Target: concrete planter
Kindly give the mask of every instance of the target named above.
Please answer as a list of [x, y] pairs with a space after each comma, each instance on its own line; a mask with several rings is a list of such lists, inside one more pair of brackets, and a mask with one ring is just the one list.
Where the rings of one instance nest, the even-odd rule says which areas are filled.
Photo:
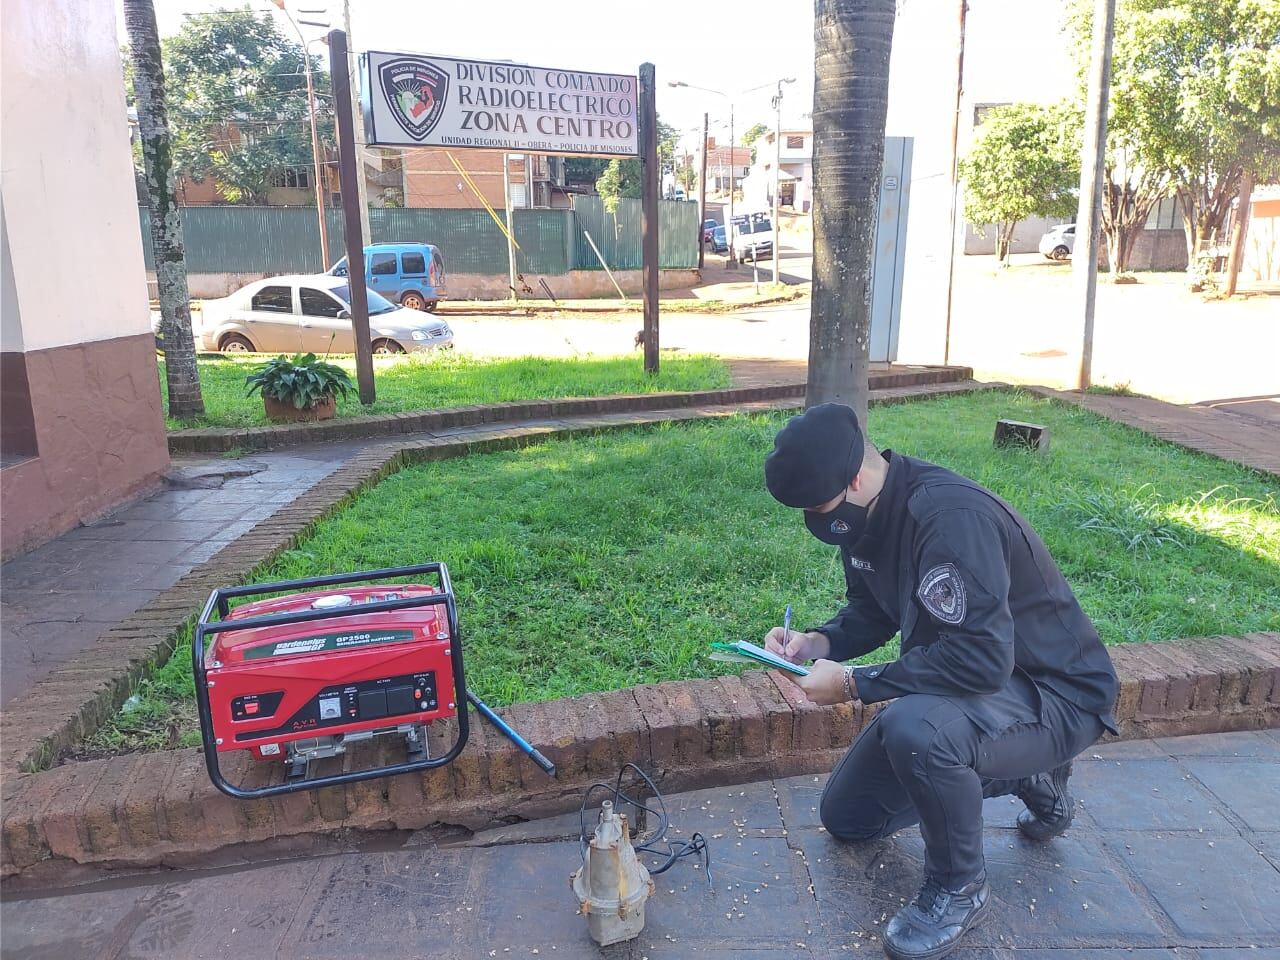
[[265, 409], [268, 418], [276, 422], [313, 422], [332, 419], [336, 412], [336, 400], [331, 392], [320, 402], [298, 409], [291, 403], [284, 402], [265, 395], [263, 397]]

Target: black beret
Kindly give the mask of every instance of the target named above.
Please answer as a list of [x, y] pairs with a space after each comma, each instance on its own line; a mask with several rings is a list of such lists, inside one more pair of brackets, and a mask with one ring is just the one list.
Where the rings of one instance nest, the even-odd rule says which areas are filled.
[[850, 483], [862, 465], [864, 453], [863, 435], [854, 410], [843, 404], [831, 402], [814, 406], [790, 420], [776, 436], [774, 449], [765, 460], [765, 482], [773, 497], [786, 506], [798, 508], [809, 508], [821, 505], [833, 499]]

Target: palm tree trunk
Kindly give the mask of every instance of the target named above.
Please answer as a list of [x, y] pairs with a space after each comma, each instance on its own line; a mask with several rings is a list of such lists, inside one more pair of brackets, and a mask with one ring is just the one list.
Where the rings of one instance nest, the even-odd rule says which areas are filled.
[[813, 117], [815, 136], [813, 156], [814, 212], [813, 283], [806, 406], [835, 400], [851, 406], [865, 424], [871, 315], [872, 272], [888, 91], [890, 57], [896, 9], [895, 0], [815, 0], [815, 80]]
[[201, 417], [204, 411], [193, 340], [181, 219], [174, 197], [171, 148], [165, 103], [165, 84], [153, 0], [124, 0], [124, 14], [134, 70], [134, 93], [145, 169], [153, 252], [161, 310], [161, 322], [170, 416], [177, 418]]

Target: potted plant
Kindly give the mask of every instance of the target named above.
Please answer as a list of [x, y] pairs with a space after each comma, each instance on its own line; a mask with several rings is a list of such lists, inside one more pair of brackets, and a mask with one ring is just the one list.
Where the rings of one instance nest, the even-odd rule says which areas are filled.
[[309, 353], [296, 355], [291, 358], [279, 356], [258, 367], [245, 381], [249, 384], [248, 397], [260, 389], [268, 418], [275, 421], [315, 421], [329, 419], [335, 416], [337, 396], [346, 397], [353, 386], [347, 372]]

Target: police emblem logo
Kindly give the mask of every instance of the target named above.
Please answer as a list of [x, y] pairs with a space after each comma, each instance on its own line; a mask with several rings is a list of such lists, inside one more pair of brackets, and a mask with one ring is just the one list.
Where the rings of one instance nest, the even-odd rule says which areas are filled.
[[943, 563], [933, 567], [923, 576], [917, 592], [917, 596], [930, 614], [944, 623], [957, 625], [964, 621], [967, 608], [966, 592], [963, 579], [955, 565], [950, 563]]
[[837, 534], [847, 534], [851, 529], [845, 521], [836, 518], [830, 525], [830, 532]]
[[380, 83], [385, 97], [397, 122], [407, 135], [421, 143], [442, 118], [448, 90], [449, 75], [429, 61], [418, 58], [402, 57], [383, 63], [379, 69]]

